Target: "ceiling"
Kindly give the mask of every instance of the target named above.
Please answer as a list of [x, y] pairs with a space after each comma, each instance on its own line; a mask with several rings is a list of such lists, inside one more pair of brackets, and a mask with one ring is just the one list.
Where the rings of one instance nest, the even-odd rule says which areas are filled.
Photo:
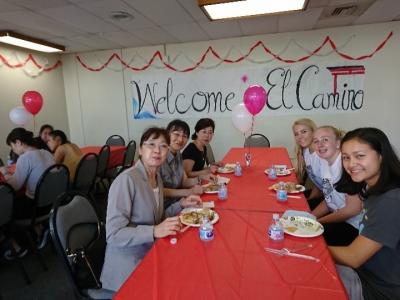
[[[66, 46], [67, 52], [79, 52], [144, 46], [210, 40], [251, 35], [309, 30], [313, 29], [384, 22], [400, 20], [400, 0], [309, 0], [305, 11], [281, 15], [260, 16], [251, 18], [219, 21], [209, 21], [197, 5], [197, 0], [0, 0], [0, 30], [12, 30], [22, 34], [46, 40]], [[111, 18], [111, 13], [121, 11], [131, 14], [132, 19], [119, 20]], [[352, 8], [334, 10], [335, 8], [350, 7]]]

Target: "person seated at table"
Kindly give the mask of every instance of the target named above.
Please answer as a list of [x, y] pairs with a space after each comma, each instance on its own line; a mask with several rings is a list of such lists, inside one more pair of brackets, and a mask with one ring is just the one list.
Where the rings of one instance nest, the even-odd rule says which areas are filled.
[[323, 224], [324, 228], [324, 237], [328, 245], [337, 246], [342, 246], [350, 244], [358, 235], [358, 231], [362, 208], [361, 201], [358, 195], [350, 195], [339, 192], [335, 189], [335, 185], [339, 180], [342, 174], [342, 165], [340, 147], [340, 143], [343, 132], [332, 126], [322, 126], [315, 130], [313, 137], [313, 143], [316, 151], [321, 160], [321, 164], [320, 168], [322, 183], [322, 188], [324, 196], [324, 200], [311, 213], [316, 216], [319, 222]]
[[347, 193], [360, 194], [363, 201], [363, 216], [361, 221], [359, 235], [350, 245], [343, 247], [328, 247], [337, 265], [338, 272], [348, 292], [350, 299], [396, 299], [400, 299], [400, 228], [399, 224], [400, 200], [400, 161], [384, 132], [376, 128], [358, 128], [347, 133], [343, 139], [341, 147], [344, 171], [338, 184], [338, 189], [344, 189]]
[[[14, 203], [14, 219], [26, 219], [31, 217], [35, 207], [34, 197], [37, 184], [41, 176], [46, 169], [55, 163], [52, 154], [45, 150], [36, 148], [33, 133], [22, 128], [14, 128], [8, 135], [6, 141], [7, 145], [11, 146], [12, 151], [19, 155], [19, 158], [16, 164], [15, 172], [11, 175], [7, 173], [7, 167], [1, 167], [0, 170], [5, 176], [7, 182], [17, 191], [18, 191], [24, 188], [25, 192], [23, 196], [18, 196]], [[46, 238], [42, 234], [43, 227], [37, 226], [36, 228], [39, 239], [39, 244], [41, 244], [40, 238]], [[27, 252], [14, 242], [12, 243], [18, 255], [22, 255], [22, 251]], [[11, 251], [6, 251], [5, 255], [6, 259], [12, 259], [11, 255]], [[35, 212], [39, 215], [40, 215], [40, 212]]]
[[48, 143], [50, 133], [54, 130], [53, 126], [52, 126], [48, 124], [43, 124], [45, 125], [42, 125], [39, 132], [39, 136], [34, 138], [36, 145], [37, 148], [39, 149], [43, 149], [48, 151], [52, 151], [49, 148], [47, 143]]
[[67, 138], [64, 132], [60, 130], [53, 130], [49, 135], [48, 145], [50, 149], [54, 154], [54, 159], [57, 164], [64, 164], [69, 169], [70, 177], [70, 181], [74, 180], [76, 169], [82, 156], [81, 150], [77, 145], [70, 142]]
[[213, 137], [215, 128], [215, 124], [213, 120], [209, 118], [202, 118], [196, 123], [195, 128], [195, 133], [192, 134], [192, 138], [193, 142], [186, 147], [182, 153], [183, 162], [183, 166], [187, 176], [191, 178], [216, 172], [220, 163], [210, 165], [207, 156], [207, 146], [211, 141]]
[[102, 287], [108, 290], [117, 291], [122, 284], [133, 271], [150, 249], [155, 239], [177, 234], [180, 230], [180, 224], [179, 217], [175, 215], [184, 207], [199, 207], [201, 203], [200, 196], [192, 195], [182, 198], [177, 202], [173, 203], [168, 209], [164, 210], [163, 186], [162, 179], [159, 173], [159, 168], [166, 161], [169, 145], [169, 135], [165, 129], [153, 127], [146, 130], [141, 137], [139, 148], [139, 159], [136, 164], [123, 172], [114, 180], [110, 188], [108, 202], [106, 222], [106, 235], [107, 241], [106, 252], [101, 277]]
[[184, 196], [188, 196], [192, 194], [197, 194], [199, 195], [203, 193], [203, 189], [199, 184], [203, 180], [215, 179], [213, 175], [203, 175], [193, 178], [188, 177], [183, 167], [183, 163], [181, 151], [185, 146], [190, 135], [190, 129], [188, 124], [182, 120], [176, 119], [169, 123], [166, 129], [169, 134], [170, 140], [169, 150], [166, 161], [163, 164], [160, 169], [160, 173], [163, 181], [164, 189], [164, 195], [165, 199], [164, 206], [167, 207], [172, 203]]
[[307, 118], [303, 118], [295, 121], [292, 126], [292, 129], [296, 144], [295, 148], [295, 152], [297, 160], [297, 164], [295, 169], [297, 176], [300, 180], [300, 183], [305, 185], [310, 179], [312, 187], [308, 192], [307, 197], [308, 203], [311, 209], [313, 209], [323, 200], [322, 187], [322, 183], [320, 173], [320, 160], [321, 160], [313, 148], [313, 134], [317, 127], [313, 120]]

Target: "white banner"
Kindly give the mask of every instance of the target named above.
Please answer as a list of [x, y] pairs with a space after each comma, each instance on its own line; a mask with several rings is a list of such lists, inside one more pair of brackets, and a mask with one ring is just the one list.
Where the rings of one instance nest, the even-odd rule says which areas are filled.
[[[269, 96], [266, 105], [260, 114], [270, 114], [274, 115], [314, 113], [342, 113], [362, 110], [364, 105], [364, 92], [363, 88], [365, 73], [365, 67], [361, 65], [352, 65], [344, 66], [311, 64], [307, 65], [296, 64], [290, 66], [270, 68], [265, 67], [210, 70], [194, 71], [186, 73], [179, 73], [166, 70], [144, 74], [133, 75], [131, 80], [132, 100], [134, 119], [167, 118], [173, 118], [230, 117], [230, 112], [236, 104], [242, 102], [244, 92], [248, 86], [255, 84], [263, 86]], [[245, 84], [242, 80], [243, 76], [249, 79]]]

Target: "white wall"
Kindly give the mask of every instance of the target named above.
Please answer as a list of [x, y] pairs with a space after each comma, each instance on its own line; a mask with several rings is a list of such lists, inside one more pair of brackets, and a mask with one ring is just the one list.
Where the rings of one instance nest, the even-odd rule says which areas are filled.
[[[382, 24], [324, 29], [312, 31], [258, 36], [185, 44], [167, 45], [166, 49], [168, 57], [173, 58], [180, 53], [196, 61], [208, 46], [212, 45], [220, 53], [227, 53], [233, 46], [244, 54], [255, 41], [261, 40], [275, 52], [279, 53], [291, 40], [301, 45], [303, 50], [294, 43], [281, 55], [290, 58], [306, 55], [305, 50], [312, 50], [319, 46], [328, 34], [336, 42], [340, 50], [355, 57], [372, 52], [377, 45], [393, 30], [394, 35], [383, 49], [371, 59], [361, 61], [367, 70], [364, 83], [365, 105], [362, 111], [353, 113], [281, 115], [266, 112], [256, 117], [255, 132], [261, 132], [270, 138], [272, 146], [284, 146], [291, 150], [294, 146], [291, 130], [291, 125], [294, 120], [301, 117], [310, 117], [320, 125], [331, 124], [345, 130], [363, 126], [376, 126], [385, 131], [396, 148], [400, 150], [400, 137], [398, 133], [400, 104], [398, 100], [400, 71], [400, 21]], [[151, 125], [164, 126], [170, 120], [134, 120], [131, 102], [132, 94], [129, 83], [133, 76], [137, 79], [144, 75], [160, 74], [163, 69], [153, 67], [143, 72], [135, 72], [125, 68], [121, 73], [122, 66], [115, 60], [106, 68], [99, 72], [90, 72], [77, 63], [74, 55], [63, 55], [64, 75], [69, 122], [73, 140], [83, 144], [103, 144], [108, 136], [114, 133], [119, 133], [127, 139], [139, 140], [144, 128]], [[230, 147], [243, 145], [243, 136], [233, 128], [230, 117], [217, 117], [216, 122], [216, 134], [212, 143], [217, 159], [221, 158]], [[113, 52], [120, 54], [124, 60], [134, 65], [146, 64], [139, 57], [149, 57], [157, 50], [163, 51], [163, 46], [158, 47], [140, 48], [79, 54], [89, 66], [101, 66]], [[312, 57], [307, 63], [347, 62], [340, 58], [328, 47], [324, 47], [319, 56]], [[223, 64], [217, 68], [222, 70], [240, 68], [244, 70], [259, 66], [251, 62], [245, 61], [239, 64], [228, 65]], [[252, 60], [264, 60], [269, 59], [262, 51], [258, 50], [251, 55]], [[284, 66], [285, 64], [272, 59], [263, 66], [269, 67]], [[187, 61], [178, 59], [174, 64], [178, 67], [188, 67]], [[217, 61], [209, 58], [203, 66], [212, 66]], [[193, 129], [197, 119], [185, 119]], [[239, 56], [238, 52], [232, 51], [232, 57]]]
[[[9, 112], [12, 108], [22, 105], [22, 96], [26, 91], [31, 90], [37, 91], [42, 95], [44, 102], [42, 109], [35, 117], [36, 128], [35, 135], [36, 135], [41, 125], [47, 123], [51, 124], [55, 127], [69, 133], [68, 122], [64, 89], [64, 84], [61, 67], [49, 72], [42, 72], [38, 75], [39, 70], [32, 63], [28, 63], [25, 67], [12, 69], [8, 67], [0, 61], [0, 153], [0, 157], [5, 160], [10, 150], [5, 141], [8, 134], [15, 126], [9, 119]], [[6, 46], [0, 45], [0, 54], [8, 61], [13, 64], [24, 61], [29, 53], [32, 53], [38, 63], [52, 65], [60, 59], [60, 55], [41, 54], [33, 51], [29, 52]], [[26, 129], [34, 131], [33, 121], [26, 125]]]

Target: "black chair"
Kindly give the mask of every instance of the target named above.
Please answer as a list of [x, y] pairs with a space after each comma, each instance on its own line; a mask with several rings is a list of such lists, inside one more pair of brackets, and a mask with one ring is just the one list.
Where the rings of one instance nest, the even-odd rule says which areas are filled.
[[206, 157], [207, 161], [206, 162], [208, 165], [211, 164], [215, 163], [215, 158], [212, 148], [210, 144], [207, 144], [206, 147]]
[[1, 158], [0, 159], [0, 167], [4, 166], [4, 164]]
[[79, 299], [83, 298], [96, 299], [112, 299], [114, 292], [102, 289], [101, 287], [100, 276], [104, 260], [106, 243], [104, 225], [100, 222], [95, 210], [89, 200], [83, 195], [69, 193], [57, 200], [54, 205], [50, 217], [50, 231], [54, 245], [59, 255], [62, 260], [69, 279], [73, 285], [75, 296]]
[[98, 184], [101, 184], [106, 191], [106, 187], [104, 183], [103, 179], [106, 179], [106, 174], [108, 166], [110, 155], [110, 146], [108, 145], [104, 145], [101, 149], [98, 156], [98, 163], [96, 177], [96, 189]]
[[[13, 189], [9, 184], [5, 183], [0, 183], [0, 234], [6, 235], [7, 237], [12, 230], [13, 224], [13, 206], [15, 199], [15, 193]], [[14, 247], [10, 247], [12, 253], [16, 258], [16, 260], [26, 282], [26, 283], [30, 284], [31, 280], [28, 275], [25, 269], [17, 255], [16, 255]]]
[[32, 235], [35, 231], [35, 226], [39, 224], [43, 224], [45, 225], [49, 218], [49, 214], [54, 202], [58, 197], [67, 192], [69, 183], [69, 170], [65, 165], [59, 164], [55, 164], [46, 169], [41, 176], [37, 184], [34, 201], [35, 205], [34, 209], [30, 218], [24, 219], [15, 219], [15, 225], [23, 230], [30, 244], [30, 250], [37, 255], [42, 266], [47, 271], [47, 267], [41, 255], [37, 250], [37, 244], [32, 240]]
[[136, 150], [136, 142], [133, 140], [129, 142], [124, 153], [123, 165], [121, 166], [128, 166], [128, 167], [132, 166], [134, 161]]
[[251, 135], [245, 139], [244, 147], [270, 147], [270, 143], [267, 137], [262, 134], [260, 134], [256, 133]]
[[88, 153], [82, 157], [77, 167], [72, 187], [72, 191], [79, 192], [89, 196], [93, 188], [95, 181], [97, 172], [98, 160], [98, 156], [94, 153]]
[[106, 142], [106, 145], [113, 146], [125, 146], [125, 141], [123, 137], [119, 135], [113, 135], [109, 137]]

